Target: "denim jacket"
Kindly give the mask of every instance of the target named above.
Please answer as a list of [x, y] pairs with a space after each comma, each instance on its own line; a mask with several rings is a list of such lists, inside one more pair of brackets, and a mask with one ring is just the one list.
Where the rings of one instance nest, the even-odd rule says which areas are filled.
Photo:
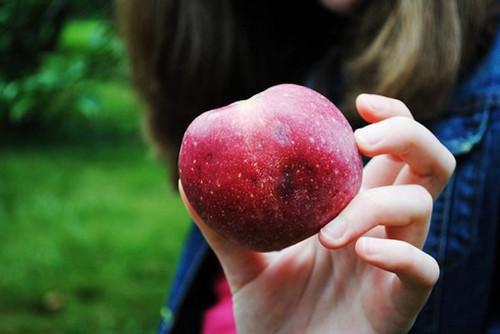
[[[491, 48], [483, 59], [455, 90], [449, 106], [449, 115], [427, 126], [456, 157], [457, 167], [452, 178], [435, 203], [429, 235], [424, 249], [439, 262], [441, 270], [440, 278], [411, 332], [417, 333], [500, 333], [500, 232], [499, 228], [500, 186], [500, 29], [498, 29]], [[159, 333], [198, 333], [203, 305], [209, 304], [213, 296], [204, 297], [211, 288], [210, 274], [213, 278], [214, 257], [197, 228], [193, 227], [185, 246], [166, 306], [162, 309]]]

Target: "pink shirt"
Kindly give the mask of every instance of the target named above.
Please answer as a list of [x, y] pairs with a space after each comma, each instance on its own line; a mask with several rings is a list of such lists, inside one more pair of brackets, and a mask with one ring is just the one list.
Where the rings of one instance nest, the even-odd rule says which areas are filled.
[[217, 302], [205, 312], [203, 322], [203, 327], [202, 334], [236, 334], [236, 329], [232, 305], [232, 297], [229, 286], [223, 274], [215, 281], [214, 288], [217, 298]]

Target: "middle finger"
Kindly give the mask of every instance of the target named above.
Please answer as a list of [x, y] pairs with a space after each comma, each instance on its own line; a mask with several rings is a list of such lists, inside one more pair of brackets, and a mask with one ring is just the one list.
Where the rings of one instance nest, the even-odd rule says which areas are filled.
[[426, 238], [433, 204], [432, 198], [425, 188], [417, 185], [396, 185], [370, 189], [358, 194], [338, 216], [321, 230], [319, 236], [321, 242], [326, 248], [336, 249], [344, 246], [370, 231], [381, 226], [385, 226], [386, 233], [388, 238], [402, 240], [410, 243], [417, 247], [421, 248]]
[[356, 139], [360, 150], [363, 154], [371, 157], [384, 154], [388, 154], [403, 161], [408, 165], [410, 173], [402, 179], [398, 177], [398, 183], [416, 183], [423, 186], [436, 198], [439, 193], [447, 182], [453, 171], [455, 166], [455, 160], [452, 154], [439, 141], [429, 130], [419, 123], [406, 117], [393, 117], [377, 123], [371, 124], [355, 132]]

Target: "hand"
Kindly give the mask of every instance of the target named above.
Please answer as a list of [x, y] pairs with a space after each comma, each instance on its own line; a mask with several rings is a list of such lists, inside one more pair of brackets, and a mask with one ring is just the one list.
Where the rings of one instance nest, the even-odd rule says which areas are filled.
[[220, 261], [232, 291], [235, 317], [239, 333], [403, 333], [410, 329], [439, 276], [439, 268], [435, 260], [421, 250], [427, 236], [433, 201], [445, 185], [454, 170], [455, 160], [442, 144], [424, 127], [415, 121], [410, 112], [402, 102], [380, 96], [362, 94], [356, 101], [357, 108], [362, 117], [372, 124], [354, 132], [361, 153], [373, 158], [364, 169], [362, 190], [337, 217], [323, 228], [319, 234], [279, 252], [261, 253], [251, 251], [222, 238], [206, 226], [189, 204], [180, 184], [180, 192], [186, 206]]

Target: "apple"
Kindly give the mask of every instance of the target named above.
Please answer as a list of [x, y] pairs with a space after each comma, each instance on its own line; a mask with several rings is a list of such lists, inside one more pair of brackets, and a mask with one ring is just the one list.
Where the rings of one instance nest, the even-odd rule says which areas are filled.
[[203, 113], [190, 124], [184, 135], [179, 156], [179, 174], [185, 194], [191, 205], [207, 225], [223, 237], [257, 251], [269, 251], [282, 249], [314, 235], [340, 212], [359, 191], [362, 175], [362, 162], [354, 138], [352, 128], [337, 107], [322, 95], [308, 88], [292, 84], [281, 84], [270, 88], [245, 100]]

